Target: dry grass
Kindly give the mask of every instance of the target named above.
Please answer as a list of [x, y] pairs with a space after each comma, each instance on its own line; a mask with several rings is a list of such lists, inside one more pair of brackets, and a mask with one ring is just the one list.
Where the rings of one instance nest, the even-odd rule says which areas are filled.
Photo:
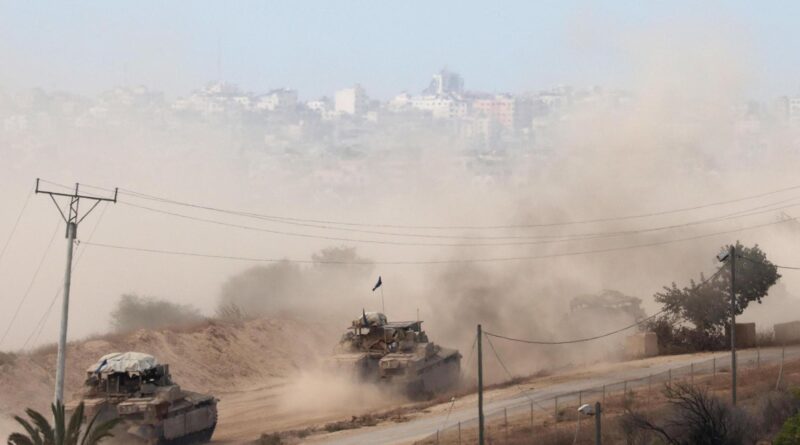
[[[572, 444], [575, 438], [579, 415], [575, 406], [564, 406], [559, 408], [559, 420], [555, 422], [553, 414], [538, 410], [534, 412], [532, 425], [530, 413], [509, 417], [507, 425], [502, 419], [487, 422], [486, 429], [487, 444], [500, 445], [520, 445], [533, 443], [549, 445]], [[738, 406], [750, 413], [764, 439], [771, 437], [788, 414], [785, 404], [788, 399], [785, 392], [778, 396], [775, 391], [779, 368], [778, 364], [740, 371], [737, 395], [739, 402]], [[655, 416], [662, 415], [669, 408], [668, 401], [662, 390], [663, 385], [655, 385], [649, 390], [645, 387], [630, 390], [624, 396], [621, 391], [606, 395], [602, 429], [604, 444], [627, 444], [627, 436], [618, 422], [627, 408]], [[450, 428], [445, 432], [440, 433], [438, 440], [433, 436], [417, 444], [422, 445], [452, 445], [477, 443], [477, 432], [475, 426], [462, 427], [459, 441], [457, 428]], [[730, 400], [730, 374], [719, 370], [715, 376], [696, 374], [693, 383], [707, 388], [710, 393], [724, 401]], [[787, 361], [784, 367], [781, 388], [790, 388], [800, 384], [800, 360]], [[594, 444], [594, 418], [582, 417], [577, 444]]]

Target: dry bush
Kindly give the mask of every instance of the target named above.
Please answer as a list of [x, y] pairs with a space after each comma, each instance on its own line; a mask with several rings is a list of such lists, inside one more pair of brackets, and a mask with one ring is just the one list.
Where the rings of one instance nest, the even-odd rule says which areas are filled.
[[118, 332], [128, 332], [140, 329], [157, 329], [161, 328], [185, 326], [198, 324], [204, 320], [198, 309], [188, 305], [182, 305], [155, 298], [141, 297], [134, 295], [126, 294], [121, 297], [115, 308], [111, 313], [111, 325]]
[[660, 416], [649, 415], [634, 411], [627, 411], [620, 420], [629, 444], [646, 444], [656, 440], [673, 445], [737, 445], [754, 442], [755, 426], [747, 413], [739, 408], [730, 406], [708, 393], [707, 389], [683, 383], [676, 383], [665, 388], [664, 393], [668, 400], [668, 408]]
[[228, 301], [229, 302], [224, 302], [219, 305], [216, 310], [216, 318], [222, 321], [233, 323], [238, 325], [244, 322], [247, 318], [246, 314], [241, 308], [241, 307], [234, 302]]

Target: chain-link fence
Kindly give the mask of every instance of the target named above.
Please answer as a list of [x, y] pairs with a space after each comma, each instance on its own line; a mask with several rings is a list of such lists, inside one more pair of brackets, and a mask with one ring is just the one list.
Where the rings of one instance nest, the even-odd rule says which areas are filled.
[[[513, 397], [495, 401], [489, 400], [484, 403], [484, 426], [486, 443], [498, 445], [595, 443], [595, 418], [578, 413], [578, 408], [584, 404], [601, 403], [603, 414], [600, 421], [607, 425], [616, 416], [631, 408], [641, 409], [664, 402], [662, 391], [665, 384], [680, 382], [702, 385], [712, 391], [729, 393], [731, 383], [731, 357], [728, 352], [686, 365], [671, 367], [667, 364], [659, 365], [659, 371], [640, 377], [641, 373], [635, 370], [636, 377], [586, 387], [571, 391], [557, 392], [548, 388], [521, 390]], [[736, 358], [740, 385], [748, 379], [748, 373], [757, 371], [777, 386], [787, 378], [783, 371], [784, 361], [800, 357], [800, 347], [784, 348], [741, 350]], [[415, 443], [421, 445], [457, 445], [478, 443], [477, 406], [473, 416], [465, 420], [450, 420], [449, 412], [441, 427], [425, 438]], [[597, 381], [605, 380], [598, 376]]]

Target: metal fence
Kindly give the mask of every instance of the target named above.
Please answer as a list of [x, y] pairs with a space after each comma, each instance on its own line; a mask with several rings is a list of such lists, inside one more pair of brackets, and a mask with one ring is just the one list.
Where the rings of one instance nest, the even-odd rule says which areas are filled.
[[[497, 402], [484, 403], [486, 444], [506, 445], [550, 443], [557, 444], [594, 443], [594, 419], [580, 414], [577, 409], [583, 404], [602, 403], [604, 415], [600, 417], [604, 424], [609, 422], [609, 418], [622, 413], [629, 407], [646, 407], [660, 395], [665, 384], [679, 381], [705, 386], [712, 391], [730, 391], [730, 377], [731, 357], [729, 352], [681, 366], [673, 367], [641, 377], [625, 379], [553, 394], [547, 387], [535, 390], [520, 390], [516, 396]], [[774, 373], [776, 385], [784, 379], [783, 366], [785, 360], [800, 358], [800, 348], [784, 348], [742, 350], [737, 357], [737, 368], [741, 376], [740, 383], [747, 379], [747, 372], [764, 368]], [[449, 420], [450, 416], [429, 436], [414, 443], [420, 445], [456, 445], [478, 443], [477, 406], [473, 416], [465, 420]]]

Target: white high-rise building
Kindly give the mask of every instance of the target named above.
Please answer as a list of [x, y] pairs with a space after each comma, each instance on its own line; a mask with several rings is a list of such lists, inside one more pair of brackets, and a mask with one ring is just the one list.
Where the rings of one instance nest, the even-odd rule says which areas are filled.
[[367, 110], [369, 102], [368, 98], [363, 88], [358, 84], [353, 87], [337, 91], [335, 94], [335, 111], [339, 114], [344, 114], [360, 116], [364, 114]]

